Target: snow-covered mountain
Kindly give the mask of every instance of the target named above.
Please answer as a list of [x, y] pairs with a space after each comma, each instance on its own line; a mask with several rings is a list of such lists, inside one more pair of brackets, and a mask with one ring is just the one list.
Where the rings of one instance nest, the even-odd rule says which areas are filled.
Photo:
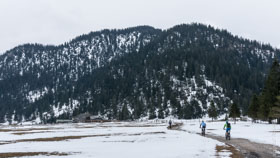
[[279, 51], [268, 45], [261, 44], [255, 41], [251, 41], [234, 36], [226, 31], [199, 24], [190, 25], [179, 25], [167, 30], [161, 30], [146, 26], [142, 26], [120, 30], [105, 30], [80, 36], [65, 44], [57, 46], [45, 46], [37, 44], [28, 44], [16, 47], [0, 56], [0, 113], [1, 121], [17, 121], [38, 119], [43, 120], [52, 120], [56, 118], [67, 118], [73, 115], [86, 112], [103, 115], [115, 119], [134, 119], [148, 116], [152, 118], [172, 115], [182, 118], [195, 118], [204, 115], [212, 99], [222, 114], [232, 101], [236, 101], [246, 111], [251, 94], [260, 90], [267, 70], [274, 57], [279, 57]]
[[10, 77], [19, 75], [22, 76], [27, 73], [37, 74], [39, 78], [43, 70], [47, 74], [64, 68], [71, 79], [76, 80], [81, 76], [91, 73], [94, 69], [105, 65], [115, 58], [120, 57], [128, 53], [137, 52], [155, 38], [160, 30], [157, 30], [151, 27], [145, 26], [122, 30], [105, 30], [98, 32], [93, 32], [89, 34], [78, 37], [68, 43], [56, 47], [52, 46], [44, 46], [37, 44], [28, 44], [16, 47], [2, 55], [0, 61], [0, 77], [2, 80]]

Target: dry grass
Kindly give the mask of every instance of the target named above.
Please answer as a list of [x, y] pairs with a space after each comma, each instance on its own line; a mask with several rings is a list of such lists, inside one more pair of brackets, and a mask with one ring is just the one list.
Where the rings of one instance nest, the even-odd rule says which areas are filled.
[[138, 128], [138, 127], [142, 128], [143, 127], [153, 127], [166, 126], [164, 125], [124, 125], [120, 126], [100, 126], [98, 127], [103, 127], [107, 128], [110, 127], [108, 128], [115, 127], [130, 127], [128, 128], [134, 127]]
[[78, 126], [74, 128], [79, 129], [93, 128], [96, 128], [98, 126]]
[[41, 132], [21, 132], [11, 133], [14, 135], [22, 135], [33, 134], [44, 133], [48, 133], [51, 131], [43, 131]]
[[268, 131], [274, 133], [279, 133], [280, 131]]
[[169, 129], [174, 130], [179, 130], [183, 124], [184, 123], [175, 123], [175, 124], [171, 126], [171, 129], [169, 125], [167, 128]]
[[231, 152], [231, 153], [230, 157], [233, 158], [243, 158], [243, 157], [239, 151], [231, 145], [221, 145], [223, 146], [216, 145], [216, 149], [217, 155], [215, 156], [219, 157], [219, 153], [227, 151], [225, 152]]
[[102, 135], [90, 135], [74, 136], [69, 136], [57, 137], [43, 138], [27, 139], [23, 139], [11, 141], [5, 141], [0, 143], [0, 145], [13, 144], [23, 142], [46, 142], [63, 141], [75, 139], [80, 139], [88, 137], [98, 137], [107, 136], [111, 136], [111, 134], [104, 134]]
[[27, 139], [16, 140], [15, 142], [17, 143], [18, 142], [45, 142], [58, 141], [62, 141], [69, 140], [78, 139], [90, 137], [98, 137], [113, 136], [110, 134], [103, 134], [99, 135], [90, 135], [74, 136], [67, 136], [57, 137], [43, 138]]
[[75, 128], [81, 128], [79, 129], [84, 128], [110, 128], [114, 127], [119, 128], [138, 128], [149, 127], [153, 127], [166, 126], [164, 125], [125, 125], [111, 126], [107, 125], [109, 126], [103, 125], [99, 126], [80, 126]]
[[52, 152], [17, 152], [13, 153], [0, 153], [0, 158], [6, 158], [19, 157], [34, 156], [42, 156], [40, 155], [49, 156], [66, 156], [71, 154], [72, 153], [68, 153]]
[[101, 137], [118, 136], [136, 136], [143, 135], [160, 134], [165, 134], [165, 132], [146, 132], [144, 133], [140, 133], [126, 134], [122, 133], [108, 134], [90, 135], [72, 136], [53, 137], [48, 138], [44, 138], [26, 139], [22, 139], [18, 140], [10, 141], [1, 142], [0, 145], [12, 144], [16, 143], [25, 142], [47, 142], [64, 141], [78, 139], [86, 138], [91, 137]]
[[134, 134], [130, 134], [129, 136], [140, 135], [149, 135], [162, 134], [167, 134], [164, 132], [161, 131], [157, 132], [148, 132], [137, 134], [139, 133]]
[[[164, 132], [147, 132], [145, 133], [138, 133], [123, 135], [124, 136], [134, 136], [147, 135], [162, 134], [167, 134]], [[133, 143], [136, 141], [134, 140], [122, 140], [120, 141], [102, 141], [105, 142], [120, 142]], [[158, 137], [163, 139], [166, 137]]]
[[61, 129], [59, 128], [27, 128], [25, 129], [0, 129], [0, 132], [21, 132], [36, 131], [45, 131], [50, 130]]

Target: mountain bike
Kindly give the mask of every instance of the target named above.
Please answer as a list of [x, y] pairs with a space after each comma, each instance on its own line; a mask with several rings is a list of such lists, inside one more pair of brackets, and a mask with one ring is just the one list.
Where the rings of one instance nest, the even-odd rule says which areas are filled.
[[230, 140], [231, 139], [230, 130], [229, 131], [225, 133], [225, 136], [226, 140]]
[[202, 127], [201, 135], [204, 136], [205, 136], [205, 128]]

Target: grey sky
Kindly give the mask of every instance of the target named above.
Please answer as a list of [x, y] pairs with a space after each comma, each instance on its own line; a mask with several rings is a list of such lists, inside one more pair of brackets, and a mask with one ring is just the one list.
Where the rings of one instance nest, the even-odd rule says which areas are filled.
[[0, 54], [20, 44], [29, 43], [55, 44], [56, 45], [68, 41], [78, 35], [106, 28], [122, 28], [140, 25], [150, 25], [155, 27], [165, 29], [183, 23], [200, 22], [206, 24], [210, 24], [219, 28], [227, 29], [234, 34], [271, 44], [271, 45], [280, 47], [280, 0], [183, 0], [89, 0], [0, 0]]

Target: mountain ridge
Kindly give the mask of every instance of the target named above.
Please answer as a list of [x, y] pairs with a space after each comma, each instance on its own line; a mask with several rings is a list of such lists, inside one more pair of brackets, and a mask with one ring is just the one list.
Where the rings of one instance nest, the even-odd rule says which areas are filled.
[[245, 113], [251, 95], [260, 91], [269, 66], [275, 57], [279, 58], [279, 50], [267, 45], [234, 36], [227, 31], [200, 24], [181, 24], [166, 30], [162, 30], [147, 26], [140, 26], [117, 30], [103, 30], [79, 36], [68, 42], [58, 46], [45, 46], [38, 44], [28, 44], [17, 47], [0, 56], [0, 112], [2, 116], [0, 121], [7, 122], [39, 119], [44, 122], [58, 118], [68, 118], [84, 112], [103, 115], [111, 119], [135, 119], [148, 116], [149, 118], [164, 117], [171, 115], [181, 118], [196, 118], [205, 115], [210, 102], [214, 100], [220, 114], [227, 112], [228, 105], [234, 101], [239, 103]]

